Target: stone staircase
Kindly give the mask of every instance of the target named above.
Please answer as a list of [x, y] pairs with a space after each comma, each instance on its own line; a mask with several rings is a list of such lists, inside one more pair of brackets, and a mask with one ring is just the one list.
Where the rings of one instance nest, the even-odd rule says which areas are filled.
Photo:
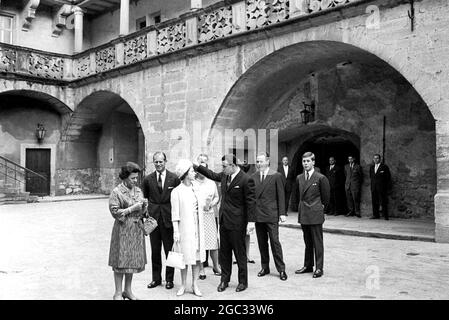
[[31, 197], [29, 192], [22, 192], [20, 186], [16, 186], [12, 183], [8, 183], [3, 180], [0, 180], [0, 205], [9, 204], [26, 203], [31, 202], [35, 202], [36, 197]]

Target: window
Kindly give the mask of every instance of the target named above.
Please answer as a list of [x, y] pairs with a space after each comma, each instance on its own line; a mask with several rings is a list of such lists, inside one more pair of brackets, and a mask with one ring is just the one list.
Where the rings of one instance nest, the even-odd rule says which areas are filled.
[[0, 42], [5, 43], [12, 44], [12, 39], [13, 21], [13, 17], [4, 15], [0, 15]]
[[159, 11], [157, 12], [155, 12], [149, 15], [149, 24], [152, 25], [159, 24], [161, 21], [161, 12]]
[[146, 17], [142, 17], [136, 20], [136, 30], [140, 30], [146, 27], [147, 25]]

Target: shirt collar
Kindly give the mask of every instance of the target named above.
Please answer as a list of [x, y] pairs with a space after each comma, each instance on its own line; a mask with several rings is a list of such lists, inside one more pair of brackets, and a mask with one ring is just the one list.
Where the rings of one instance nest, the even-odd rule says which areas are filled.
[[265, 176], [268, 174], [269, 168], [268, 166], [264, 171], [260, 171], [260, 173], [261, 173]]
[[159, 173], [163, 179], [164, 178], [166, 174], [166, 169], [164, 169], [164, 171], [160, 173], [157, 171], [156, 172], [158, 177]]
[[314, 172], [314, 168], [312, 168], [309, 172], [308, 170], [309, 180], [310, 178]]

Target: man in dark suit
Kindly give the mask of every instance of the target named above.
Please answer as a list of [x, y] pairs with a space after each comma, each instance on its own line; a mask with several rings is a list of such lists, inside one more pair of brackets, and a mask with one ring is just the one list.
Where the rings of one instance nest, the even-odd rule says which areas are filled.
[[381, 162], [381, 157], [378, 153], [373, 156], [373, 163], [370, 167], [371, 193], [372, 199], [372, 203], [373, 215], [371, 219], [380, 219], [379, 210], [379, 205], [383, 206], [382, 207], [382, 212], [385, 220], [389, 220], [388, 211], [388, 195], [387, 195], [391, 180], [391, 176], [390, 171], [387, 165]]
[[261, 277], [270, 273], [269, 264], [269, 254], [268, 239], [270, 240], [272, 253], [276, 268], [280, 274], [280, 280], [287, 280], [287, 276], [283, 259], [282, 247], [279, 240], [279, 221], [286, 222], [285, 197], [284, 185], [281, 174], [269, 168], [269, 154], [265, 152], [258, 155], [256, 159], [256, 166], [258, 171], [251, 176], [255, 182], [256, 207], [255, 208], [255, 225], [259, 249], [261, 257], [261, 269], [257, 276]]
[[327, 178], [314, 170], [315, 158], [314, 154], [310, 152], [305, 152], [302, 157], [302, 164], [305, 171], [297, 177], [296, 182], [297, 189], [294, 190], [293, 197], [294, 208], [298, 207], [298, 221], [302, 226], [305, 248], [304, 266], [300, 269], [294, 272], [298, 274], [313, 272], [314, 258], [315, 254], [316, 268], [312, 278], [322, 277], [323, 273], [324, 257], [323, 232], [322, 226], [324, 222], [324, 208], [328, 205], [330, 196], [330, 186]]
[[220, 173], [216, 173], [202, 166], [194, 165], [195, 170], [208, 178], [221, 183], [221, 192], [222, 198], [219, 212], [220, 234], [220, 241], [219, 260], [222, 270], [221, 281], [217, 289], [220, 293], [228, 287], [232, 270], [232, 254], [234, 253], [238, 266], [238, 279], [239, 283], [236, 289], [237, 293], [244, 290], [248, 287], [247, 262], [247, 258], [245, 244], [245, 237], [248, 229], [254, 229], [254, 221], [255, 191], [254, 180], [240, 169], [236, 158], [233, 154], [229, 154], [222, 157], [222, 163], [223, 171]]
[[[181, 183], [176, 175], [165, 168], [166, 162], [166, 155], [162, 152], [156, 152], [153, 156], [153, 161], [156, 171], [145, 177], [142, 187], [144, 195], [148, 200], [148, 212], [150, 216], [157, 220], [158, 225], [150, 235], [152, 258], [152, 281], [148, 286], [149, 289], [161, 285], [162, 281], [161, 274], [162, 269], [161, 250], [163, 244], [166, 258], [173, 245], [173, 228], [171, 214], [171, 205], [170, 201], [171, 191]], [[174, 268], [170, 267], [166, 267], [165, 277], [167, 290], [173, 288]]]
[[287, 214], [287, 212], [289, 208], [290, 198], [295, 179], [295, 174], [294, 176], [293, 168], [289, 165], [287, 156], [282, 157], [282, 164], [279, 166], [277, 171], [281, 174], [281, 177], [284, 184], [285, 196], [285, 211]]
[[328, 178], [330, 186], [330, 199], [329, 206], [325, 208], [325, 213], [331, 215], [335, 215], [344, 214], [345, 202], [344, 186], [345, 176], [342, 168], [336, 164], [335, 158], [332, 155], [329, 159], [329, 166], [326, 167], [324, 174]]
[[363, 180], [363, 173], [362, 169], [360, 165], [355, 163], [355, 158], [352, 156], [348, 156], [348, 163], [345, 167], [345, 178], [346, 176], [345, 184], [345, 188], [347, 203], [349, 211], [346, 215], [347, 217], [355, 215], [360, 218], [361, 216], [360, 210], [361, 188]]

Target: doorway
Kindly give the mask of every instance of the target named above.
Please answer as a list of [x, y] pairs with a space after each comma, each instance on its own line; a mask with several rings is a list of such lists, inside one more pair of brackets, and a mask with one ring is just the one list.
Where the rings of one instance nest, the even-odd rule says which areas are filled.
[[51, 153], [51, 149], [38, 149], [26, 148], [26, 162], [25, 167], [28, 169], [33, 171], [46, 178], [45, 180], [37, 176], [32, 174], [26, 173], [26, 191], [32, 195], [43, 196], [50, 194], [50, 169]]

